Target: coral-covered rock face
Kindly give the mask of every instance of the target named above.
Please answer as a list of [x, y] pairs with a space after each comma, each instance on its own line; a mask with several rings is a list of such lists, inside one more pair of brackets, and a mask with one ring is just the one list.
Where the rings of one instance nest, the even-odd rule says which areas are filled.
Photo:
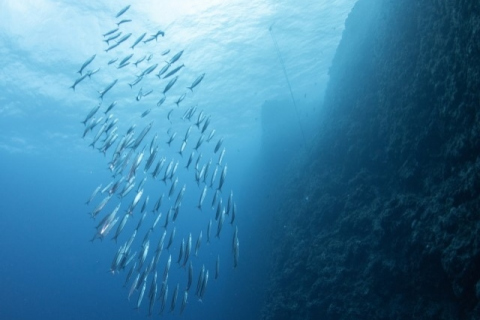
[[[264, 310], [264, 319], [480, 319], [480, 218], [480, 4], [473, 1], [387, 1], [359, 0], [346, 21], [346, 28], [330, 71], [330, 83], [326, 94], [316, 147], [297, 169], [285, 171], [297, 173], [290, 179], [281, 208], [277, 242], [269, 293]], [[304, 201], [307, 193], [310, 201]]]

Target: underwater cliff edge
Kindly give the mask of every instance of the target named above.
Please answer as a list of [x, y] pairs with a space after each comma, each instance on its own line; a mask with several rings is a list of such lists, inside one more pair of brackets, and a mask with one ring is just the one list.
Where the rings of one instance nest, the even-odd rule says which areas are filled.
[[270, 283], [263, 314], [264, 320], [303, 319], [480, 319], [480, 313], [480, 129], [480, 2], [442, 0], [434, 1], [389, 1], [359, 0], [348, 17], [342, 39], [330, 70], [330, 80], [321, 113], [315, 146], [289, 169], [280, 192], [274, 240], [275, 244]]

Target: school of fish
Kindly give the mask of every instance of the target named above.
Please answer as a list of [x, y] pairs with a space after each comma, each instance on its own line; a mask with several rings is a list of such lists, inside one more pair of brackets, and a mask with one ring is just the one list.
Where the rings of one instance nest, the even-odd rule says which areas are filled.
[[[239, 241], [236, 223], [237, 208], [232, 191], [224, 190], [227, 170], [223, 137], [216, 138], [216, 130], [212, 128], [213, 118], [205, 113], [197, 104], [189, 104], [189, 99], [201, 86], [205, 73], [183, 79], [182, 75], [187, 69], [188, 62], [180, 63], [185, 50], [169, 51], [166, 33], [159, 29], [155, 33], [143, 32], [137, 35], [127, 29], [133, 22], [127, 16], [131, 10], [129, 4], [114, 16], [115, 27], [103, 34], [104, 52], [94, 54], [81, 65], [76, 79], [69, 88], [98, 96], [98, 102], [82, 120], [84, 138], [91, 147], [104, 154], [112, 179], [103, 182], [95, 188], [86, 203], [90, 208], [88, 213], [95, 221], [95, 230], [91, 241], [107, 239], [116, 243], [118, 248], [112, 258], [110, 269], [111, 274], [124, 273], [128, 297], [137, 309], [145, 309], [147, 314], [183, 313], [192, 295], [202, 301], [207, 291], [210, 273], [216, 280], [220, 275], [220, 254], [211, 250], [210, 242], [231, 239], [231, 267], [237, 268], [239, 256]], [[120, 118], [113, 114], [118, 108], [129, 117]], [[102, 78], [95, 82], [95, 74], [101, 74]], [[171, 268], [172, 263], [177, 263], [179, 268]], [[210, 262], [206, 257], [216, 257]], [[196, 288], [191, 285], [197, 279]], [[170, 278], [172, 271], [178, 273]]]

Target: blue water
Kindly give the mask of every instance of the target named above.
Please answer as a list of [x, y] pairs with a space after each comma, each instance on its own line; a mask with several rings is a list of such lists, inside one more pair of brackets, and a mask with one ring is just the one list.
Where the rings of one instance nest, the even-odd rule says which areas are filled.
[[[133, 34], [125, 43], [107, 53], [102, 34], [115, 27], [115, 14], [129, 3], [109, 1], [80, 4], [75, 1], [47, 1], [2, 1], [0, 16], [0, 67], [3, 72], [0, 78], [0, 251], [2, 255], [0, 266], [0, 319], [144, 319], [148, 312], [148, 292], [152, 275], [147, 279], [147, 289], [140, 310], [135, 310], [138, 292], [128, 301], [128, 289], [122, 288], [127, 270], [113, 274], [109, 271], [113, 257], [119, 246], [127, 240], [138, 222], [141, 207], [146, 195], [150, 195], [149, 212], [160, 193], [165, 192], [165, 203], [173, 202], [184, 183], [187, 191], [176, 224], [177, 234], [171, 250], [172, 264], [169, 276], [169, 295], [163, 318], [179, 317], [180, 295], [174, 312], [170, 313], [170, 301], [176, 282], [185, 287], [186, 271], [176, 263], [181, 239], [192, 233], [193, 247], [201, 229], [204, 236], [199, 256], [190, 258], [194, 266], [194, 277], [186, 308], [181, 316], [185, 319], [259, 319], [268, 279], [270, 243], [268, 233], [274, 213], [268, 210], [276, 199], [270, 192], [285, 163], [265, 154], [270, 150], [262, 137], [262, 106], [265, 101], [282, 101], [294, 109], [285, 73], [287, 74], [296, 105], [296, 116], [278, 134], [292, 133], [308, 144], [315, 132], [313, 118], [317, 115], [328, 79], [328, 69], [341, 35], [344, 20], [355, 1], [308, 1], [300, 7], [293, 1], [209, 1], [207, 5], [189, 1], [172, 2], [138, 1], [121, 17], [133, 20], [121, 26], [122, 31]], [[90, 242], [99, 220], [120, 201], [115, 195], [95, 221], [88, 215], [105, 196], [98, 194], [90, 206], [84, 204], [98, 184], [105, 186], [113, 179], [107, 166], [116, 144], [104, 155], [89, 146], [99, 126], [82, 139], [84, 126], [80, 123], [91, 109], [100, 102], [98, 92], [115, 79], [120, 80], [105, 96], [101, 111], [115, 100], [119, 103], [111, 112], [118, 121], [119, 140], [131, 124], [136, 124], [136, 134], [153, 119], [154, 126], [145, 139], [147, 150], [153, 135], [158, 133], [159, 155], [180, 160], [177, 177], [179, 182], [170, 202], [167, 195], [171, 184], [148, 178], [142, 198], [131, 221], [122, 233], [117, 244], [109, 239], [115, 234], [116, 225], [105, 240]], [[228, 175], [221, 194], [225, 205], [231, 190], [238, 210], [234, 224], [226, 217], [220, 238], [216, 238], [215, 211], [210, 209], [213, 193], [210, 189], [200, 211], [196, 207], [202, 188], [195, 183], [193, 171], [182, 168], [200, 134], [195, 126], [183, 159], [177, 152], [185, 132], [192, 122], [180, 119], [186, 109], [194, 105], [201, 110], [212, 120], [206, 134], [215, 129], [216, 133], [211, 142], [202, 144], [202, 165], [210, 159], [216, 164], [219, 153], [213, 153], [214, 144], [223, 136], [226, 152], [223, 164], [228, 163]], [[167, 59], [181, 50], [185, 51], [178, 63], [185, 63], [177, 82], [167, 94], [167, 101], [158, 109], [156, 105], [168, 80], [160, 80], [154, 76]], [[133, 52], [132, 62], [144, 55], [153, 54], [151, 62], [118, 69], [106, 62], [115, 57], [121, 58]], [[203, 263], [211, 275], [202, 302], [195, 295], [198, 273]], [[78, 84], [75, 91], [69, 88], [78, 77], [81, 65], [93, 54], [98, 55], [85, 70], [101, 69], [98, 73]], [[147, 31], [147, 37], [159, 30], [165, 31], [165, 36], [148, 44], [141, 43], [133, 50], [128, 48], [140, 34]], [[132, 89], [126, 84], [153, 62], [160, 66]], [[234, 225], [239, 229], [240, 259], [237, 268], [233, 267], [232, 240]], [[163, 216], [150, 238], [150, 251], [155, 251], [168, 207], [166, 203], [161, 210]], [[147, 228], [154, 220], [150, 212], [136, 238], [133, 251], [138, 251]], [[206, 73], [204, 80], [191, 93], [185, 88], [201, 73]], [[123, 215], [134, 195], [134, 190], [122, 202], [119, 217]], [[161, 279], [168, 252], [164, 249], [157, 270]], [[140, 87], [155, 90], [152, 94], [136, 101]], [[206, 243], [206, 225], [211, 217], [213, 221], [210, 245]], [[217, 254], [221, 261], [220, 277], [214, 281]], [[173, 102], [185, 91], [188, 97], [176, 107]], [[147, 153], [138, 171], [137, 186], [141, 180]], [[177, 136], [170, 148], [165, 142], [173, 131]], [[151, 106], [155, 109], [142, 119], [140, 114]], [[305, 138], [300, 138], [298, 127], [304, 128]], [[160, 306], [158, 300], [153, 312], [156, 317]], [[170, 122], [166, 118], [168, 112], [173, 109]], [[170, 54], [161, 57], [161, 52], [168, 49]], [[167, 226], [167, 240], [173, 227]]]

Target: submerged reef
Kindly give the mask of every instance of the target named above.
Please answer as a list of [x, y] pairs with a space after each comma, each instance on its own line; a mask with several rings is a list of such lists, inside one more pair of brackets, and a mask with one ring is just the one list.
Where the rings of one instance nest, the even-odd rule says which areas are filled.
[[330, 70], [330, 80], [320, 118], [315, 146], [292, 164], [284, 179], [275, 220], [275, 250], [272, 255], [271, 279], [263, 313], [263, 320], [317, 319], [480, 319], [480, 2], [467, 0], [403, 1], [359, 0], [348, 17], [343, 35]]

